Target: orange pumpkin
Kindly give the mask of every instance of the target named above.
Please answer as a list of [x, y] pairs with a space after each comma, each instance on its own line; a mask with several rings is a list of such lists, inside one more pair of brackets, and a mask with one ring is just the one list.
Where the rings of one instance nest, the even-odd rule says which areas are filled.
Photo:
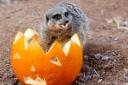
[[82, 47], [78, 36], [76, 35], [78, 34], [74, 34], [70, 40], [62, 47], [62, 44], [59, 42], [55, 41], [52, 45], [48, 52], [45, 52], [42, 48], [39, 43], [39, 38], [38, 33], [37, 33], [30, 29], [28, 29], [24, 34], [20, 32], [18, 33], [17, 34], [13, 42], [11, 52], [11, 61], [12, 67], [15, 73], [17, 78], [24, 84], [31, 85], [71, 85], [79, 73], [82, 65]]

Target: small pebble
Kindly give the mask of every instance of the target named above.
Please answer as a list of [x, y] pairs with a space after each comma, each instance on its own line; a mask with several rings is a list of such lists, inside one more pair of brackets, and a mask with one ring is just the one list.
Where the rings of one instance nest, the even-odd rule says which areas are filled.
[[100, 83], [104, 80], [102, 79], [100, 79], [99, 78], [98, 83]]
[[96, 59], [101, 59], [102, 57], [103, 56], [99, 53], [98, 53], [94, 55]]

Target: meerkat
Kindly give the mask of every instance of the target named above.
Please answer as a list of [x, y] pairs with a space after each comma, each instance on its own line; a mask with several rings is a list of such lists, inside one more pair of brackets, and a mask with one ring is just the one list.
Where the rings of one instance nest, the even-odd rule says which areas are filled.
[[55, 40], [60, 40], [58, 41], [64, 42], [71, 38], [71, 36], [75, 33], [77, 33], [78, 34], [83, 45], [83, 47], [86, 47], [87, 39], [87, 33], [89, 28], [89, 24], [87, 15], [78, 7], [76, 5], [65, 2], [61, 2], [63, 3], [60, 3], [56, 6], [51, 9], [48, 10], [43, 17], [43, 19], [40, 27], [39, 32], [41, 36], [42, 42], [42, 46], [47, 49]]
[[65, 2], [62, 2], [60, 3], [54, 7], [50, 9], [44, 14], [41, 26], [39, 30], [39, 32], [41, 36], [42, 41], [42, 45], [44, 49], [49, 49], [49, 48], [54, 41], [57, 40], [63, 42], [65, 42], [69, 40], [74, 33], [77, 33], [80, 38], [81, 42], [83, 45], [83, 53], [84, 53], [83, 55], [85, 56], [85, 48], [87, 44], [87, 34], [89, 27], [89, 23], [87, 15], [77, 6], [73, 4]]

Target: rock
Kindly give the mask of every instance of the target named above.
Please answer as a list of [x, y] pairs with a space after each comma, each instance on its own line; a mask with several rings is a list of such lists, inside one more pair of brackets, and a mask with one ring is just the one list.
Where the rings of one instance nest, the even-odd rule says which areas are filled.
[[100, 79], [99, 78], [98, 83], [100, 83], [104, 80], [102, 79]]
[[101, 59], [102, 57], [103, 56], [99, 53], [98, 53], [94, 55], [96, 59]]

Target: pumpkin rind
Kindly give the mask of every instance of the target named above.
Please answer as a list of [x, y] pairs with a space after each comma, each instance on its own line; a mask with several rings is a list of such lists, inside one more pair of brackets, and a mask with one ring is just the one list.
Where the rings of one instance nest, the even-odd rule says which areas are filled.
[[[29, 84], [29, 80], [26, 81], [26, 79], [30, 79], [35, 84], [36, 81], [39, 85], [39, 83], [40, 81], [47, 85], [71, 85], [71, 84], [75, 79], [79, 73], [82, 65], [82, 47], [80, 43], [79, 37], [75, 33], [74, 35], [69, 42], [70, 42], [70, 45], [67, 45], [67, 47], [62, 48], [62, 44], [56, 41], [55, 41], [51, 47], [48, 52], [45, 52], [40, 45], [38, 40], [36, 39], [38, 38], [33, 38], [31, 35], [31, 41], [28, 40], [26, 43], [26, 36], [21, 33], [16, 35], [16, 40], [13, 41], [11, 52], [11, 61], [12, 67], [17, 77], [21, 82], [25, 84]], [[27, 42], [27, 50], [25, 45]], [[64, 51], [67, 49], [68, 49], [68, 51]], [[31, 82], [30, 85], [32, 85]]]

